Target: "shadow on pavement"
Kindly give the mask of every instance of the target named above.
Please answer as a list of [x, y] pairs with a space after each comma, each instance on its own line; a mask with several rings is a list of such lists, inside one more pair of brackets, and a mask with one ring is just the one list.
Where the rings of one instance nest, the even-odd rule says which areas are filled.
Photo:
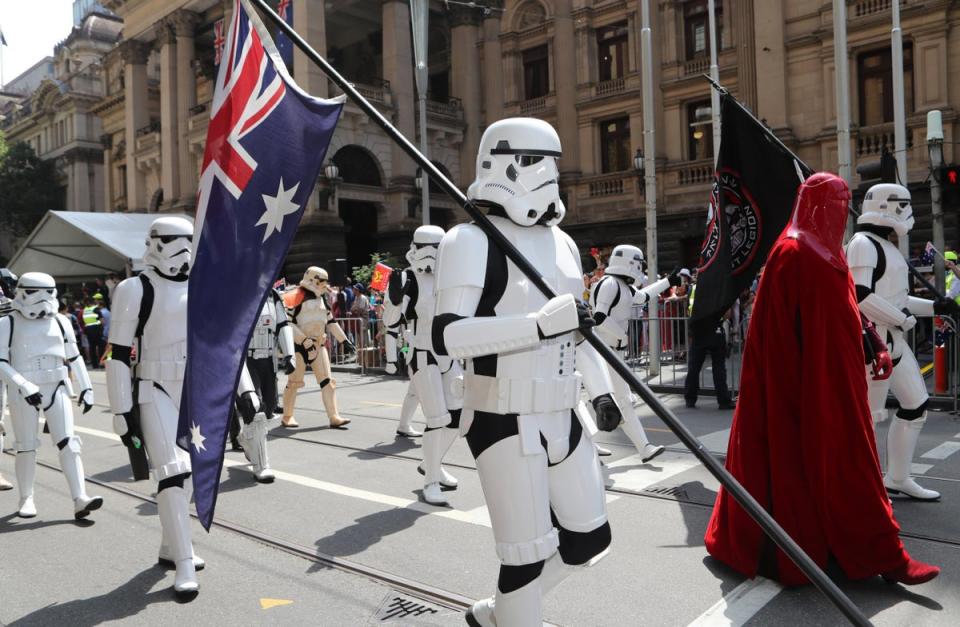
[[54, 604], [40, 609], [12, 622], [11, 626], [27, 626], [70, 625], [74, 627], [92, 627], [109, 621], [126, 619], [134, 616], [153, 603], [177, 602], [171, 589], [151, 590], [157, 583], [166, 577], [166, 570], [157, 565], [141, 572], [127, 582], [104, 595]]
[[89, 519], [76, 520], [72, 519], [45, 520], [37, 518], [31, 519], [26, 519], [20, 518], [15, 512], [0, 518], [0, 534], [31, 530], [60, 525], [72, 525], [80, 527], [90, 527], [95, 524], [95, 520]]
[[[387, 536], [401, 532], [413, 526], [417, 519], [428, 514], [424, 512], [403, 508], [396, 508], [378, 512], [356, 519], [353, 525], [339, 529], [333, 534], [317, 540], [315, 544], [319, 554], [342, 557], [361, 553]], [[316, 565], [310, 567], [307, 572], [313, 572], [321, 568]]]

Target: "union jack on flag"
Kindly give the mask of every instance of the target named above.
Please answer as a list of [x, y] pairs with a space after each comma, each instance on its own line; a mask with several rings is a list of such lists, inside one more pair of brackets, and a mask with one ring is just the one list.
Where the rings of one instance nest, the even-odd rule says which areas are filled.
[[221, 62], [225, 39], [223, 31], [224, 25], [224, 19], [220, 19], [214, 23], [214, 38], [215, 60], [215, 65], [219, 66]]
[[[291, 65], [293, 56], [293, 44], [289, 37], [281, 30], [279, 30], [276, 39], [276, 46], [288, 69]], [[277, 14], [288, 24], [293, 27], [293, 11], [292, 0], [279, 0], [277, 10]]]
[[933, 264], [935, 259], [935, 255], [939, 254], [939, 252], [932, 243], [928, 241], [923, 252], [920, 257], [920, 263], [923, 265], [928, 266]]
[[201, 172], [197, 211], [194, 260], [188, 294], [188, 356], [181, 403], [178, 443], [191, 454], [198, 517], [207, 529], [211, 525], [230, 417], [246, 347], [265, 297], [277, 278], [318, 175], [342, 108], [343, 99], [324, 100], [307, 95], [294, 83], [258, 15], [247, 0], [235, 0], [214, 92]]

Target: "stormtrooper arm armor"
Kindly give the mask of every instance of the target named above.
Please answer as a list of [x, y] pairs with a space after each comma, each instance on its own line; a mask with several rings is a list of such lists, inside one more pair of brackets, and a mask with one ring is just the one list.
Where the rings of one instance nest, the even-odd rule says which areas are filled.
[[398, 360], [398, 340], [402, 323], [402, 311], [400, 305], [402, 301], [402, 276], [400, 272], [391, 273], [383, 310], [383, 321], [386, 328], [385, 340], [386, 362], [395, 364]]
[[610, 316], [611, 311], [619, 298], [621, 290], [617, 279], [611, 276], [600, 280], [592, 290], [591, 297], [594, 313], [594, 318], [597, 324], [596, 329], [597, 334], [609, 345], [614, 347], [627, 340], [627, 336], [619, 326]]
[[331, 333], [338, 342], [344, 343], [348, 342], [348, 338], [338, 322], [334, 321], [332, 313], [328, 313], [328, 321], [326, 327], [327, 331]]
[[10, 347], [12, 342], [13, 324], [11, 316], [0, 317], [0, 380], [0, 385], [5, 381], [11, 385], [17, 387], [24, 398], [39, 392], [39, 388], [34, 384], [30, 382], [11, 365]]
[[94, 398], [91, 381], [78, 347], [73, 328], [68, 318], [58, 313], [57, 318], [63, 330], [65, 355], [68, 367], [72, 375], [80, 387], [79, 396], [80, 401], [93, 406]]
[[129, 413], [133, 408], [133, 399], [131, 357], [131, 349], [134, 344], [138, 325], [140, 304], [143, 294], [140, 279], [131, 278], [123, 281], [116, 287], [112, 302], [113, 307], [109, 340], [113, 348], [112, 358], [105, 363], [107, 388], [111, 412], [118, 416]]
[[633, 299], [633, 303], [639, 305], [645, 304], [650, 300], [658, 296], [670, 287], [670, 280], [667, 278], [663, 278], [637, 291]]
[[285, 308], [282, 299], [277, 298], [274, 303], [275, 307], [276, 330], [277, 336], [276, 341], [282, 358], [293, 357], [295, 351], [293, 326], [288, 321]]
[[460, 225], [443, 237], [438, 254], [437, 301], [432, 333], [435, 354], [461, 359], [493, 354], [536, 346], [543, 338], [561, 335], [578, 328], [579, 320], [575, 298], [570, 294], [564, 294], [548, 301], [539, 311], [528, 314], [475, 316], [484, 290], [488, 242], [484, 234], [474, 225]]
[[592, 345], [587, 342], [581, 342], [576, 348], [576, 368], [583, 378], [583, 384], [586, 389], [588, 397], [591, 401], [604, 394], [613, 394], [613, 387], [610, 372], [607, 364]]
[[926, 299], [917, 298], [911, 296], [908, 300], [907, 308], [912, 315], [922, 317], [932, 317], [934, 314], [934, 301]]
[[261, 403], [245, 361], [243, 361], [236, 394], [237, 398], [237, 408], [245, 423], [249, 424], [260, 410]]

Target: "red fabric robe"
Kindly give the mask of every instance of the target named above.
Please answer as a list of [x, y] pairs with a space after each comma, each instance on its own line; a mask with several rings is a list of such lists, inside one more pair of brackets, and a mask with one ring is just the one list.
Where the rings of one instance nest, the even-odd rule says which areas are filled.
[[[804, 232], [796, 217], [792, 234], [789, 226], [769, 254], [753, 311], [744, 354], [740, 395], [731, 431], [726, 467], [818, 565], [825, 567], [831, 554], [848, 577], [859, 580], [896, 568], [908, 560], [883, 484], [868, 401], [859, 312], [852, 279], [839, 248], [842, 226], [835, 246]], [[757, 575], [762, 555], [772, 543], [728, 493], [721, 488], [704, 539], [709, 553], [749, 578]], [[787, 556], [776, 549], [777, 580], [786, 585], [800, 585], [809, 581]], [[813, 216], [822, 223], [823, 214]]]

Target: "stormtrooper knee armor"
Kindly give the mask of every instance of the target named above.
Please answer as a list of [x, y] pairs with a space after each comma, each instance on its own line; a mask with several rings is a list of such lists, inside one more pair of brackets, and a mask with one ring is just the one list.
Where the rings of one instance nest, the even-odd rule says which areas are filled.
[[44, 415], [52, 437], [58, 448], [61, 466], [74, 502], [75, 519], [84, 518], [102, 505], [102, 497], [89, 497], [85, 491], [80, 439], [74, 433], [74, 418], [69, 399], [71, 373], [79, 386], [78, 404], [86, 414], [92, 407], [94, 398], [88, 373], [79, 352], [72, 326], [67, 318], [57, 313], [57, 292], [54, 279], [47, 274], [30, 272], [20, 278], [12, 304], [13, 312], [0, 319], [0, 377], [10, 390], [9, 404], [17, 454], [15, 467], [20, 496], [19, 516], [32, 517], [37, 514], [33, 496], [40, 413]]
[[306, 365], [310, 364], [321, 390], [321, 397], [332, 428], [347, 425], [351, 420], [342, 418], [339, 414], [335, 395], [336, 381], [332, 376], [329, 354], [325, 344], [327, 332], [331, 333], [338, 342], [355, 351], [353, 346], [327, 306], [328, 273], [320, 267], [310, 267], [306, 271], [298, 287], [284, 294], [284, 300], [289, 311], [289, 319], [296, 347], [296, 369], [289, 375], [283, 398], [283, 425], [290, 427], [299, 426], [293, 416], [297, 390], [303, 387]]
[[855, 286], [861, 312], [876, 325], [878, 333], [888, 344], [895, 368], [889, 379], [875, 380], [867, 368], [870, 408], [876, 424], [888, 417], [885, 405], [888, 391], [892, 390], [901, 406], [888, 431], [888, 469], [883, 481], [889, 492], [896, 494], [901, 493], [918, 500], [936, 500], [940, 496], [938, 492], [921, 487], [910, 476], [911, 464], [921, 429], [926, 419], [927, 391], [914, 354], [905, 337], [905, 333], [914, 327], [917, 321], [915, 316], [931, 316], [935, 314], [957, 314], [958, 307], [953, 301], [943, 300], [930, 301], [909, 296], [908, 268], [902, 255], [889, 238], [893, 233], [902, 238], [914, 225], [909, 191], [900, 185], [881, 184], [870, 188], [865, 196], [855, 235], [847, 245], [846, 254]]
[[[619, 351], [627, 348], [629, 322], [633, 305], [646, 305], [651, 299], [656, 303], [657, 296], [672, 285], [680, 285], [679, 276], [674, 273], [647, 286], [639, 289], [634, 284], [643, 281], [644, 259], [642, 251], [637, 247], [630, 245], [619, 245], [613, 249], [603, 278], [591, 287], [590, 302], [597, 325], [597, 333], [612, 349]], [[665, 450], [663, 446], [650, 444], [632, 403], [630, 390], [626, 382], [612, 370], [609, 374], [615, 389], [614, 397], [623, 414], [622, 428], [639, 452], [644, 463], [653, 459]], [[600, 394], [596, 375], [588, 362], [579, 366], [589, 397], [595, 405]]]
[[[193, 597], [199, 590], [195, 572], [204, 563], [193, 552], [188, 508], [191, 470], [189, 455], [175, 443], [186, 358], [188, 275], [191, 263], [193, 225], [184, 218], [164, 217], [154, 221], [149, 229], [144, 260], [147, 269], [137, 277], [125, 279], [115, 289], [109, 342], [113, 345], [112, 359], [106, 365], [107, 385], [115, 431], [129, 447], [135, 440], [144, 442], [158, 486], [157, 500], [162, 533], [159, 561], [176, 567], [174, 590], [180, 597]], [[136, 345], [137, 362], [134, 366], [130, 356]], [[134, 385], [136, 389], [136, 408], [134, 404]]]
[[[530, 260], [559, 295], [548, 302], [476, 225], [459, 224], [443, 237], [437, 261], [437, 303], [432, 342], [437, 355], [466, 359], [461, 427], [477, 465], [490, 516], [501, 568], [495, 596], [475, 604], [467, 614], [469, 624], [505, 627], [538, 625], [542, 622], [541, 597], [576, 567], [592, 564], [606, 553], [610, 540], [603, 483], [598, 458], [573, 410], [580, 398], [580, 376], [574, 371], [578, 325], [591, 323], [585, 304], [578, 305], [573, 295], [583, 293], [580, 256], [572, 239], [556, 227], [565, 213], [558, 187], [559, 137], [549, 123], [529, 118], [513, 118], [491, 123], [482, 137], [477, 162], [477, 177], [467, 195], [487, 210], [493, 225]], [[601, 405], [599, 419], [605, 426], [620, 422], [615, 402]], [[593, 363], [600, 370], [598, 394], [612, 394], [612, 385], [601, 365]], [[599, 360], [597, 353], [586, 345], [580, 358], [584, 363]]]

